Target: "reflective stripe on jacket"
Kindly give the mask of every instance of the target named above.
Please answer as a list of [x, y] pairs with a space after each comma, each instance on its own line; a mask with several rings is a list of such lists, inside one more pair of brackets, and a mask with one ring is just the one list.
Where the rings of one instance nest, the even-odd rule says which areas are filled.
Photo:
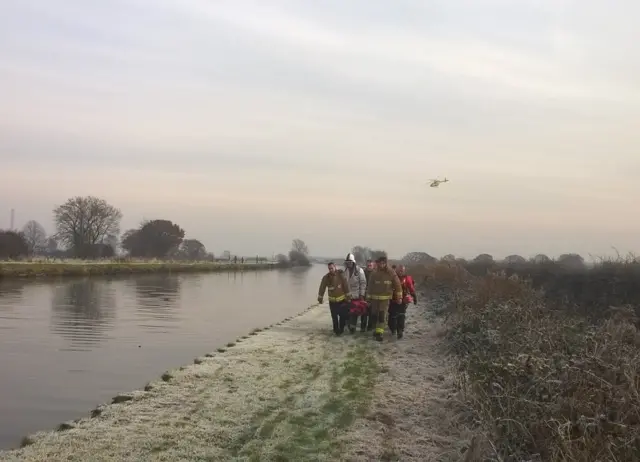
[[341, 271], [337, 271], [334, 274], [328, 273], [324, 275], [321, 281], [318, 293], [318, 297], [323, 297], [326, 289], [328, 292], [328, 297], [330, 302], [339, 302], [345, 300], [347, 295], [349, 294], [348, 284], [344, 275]]
[[401, 299], [402, 287], [399, 278], [395, 271], [388, 267], [384, 269], [377, 269], [372, 272], [370, 276], [367, 288], [367, 297], [372, 300], [389, 300], [395, 296], [397, 299]]

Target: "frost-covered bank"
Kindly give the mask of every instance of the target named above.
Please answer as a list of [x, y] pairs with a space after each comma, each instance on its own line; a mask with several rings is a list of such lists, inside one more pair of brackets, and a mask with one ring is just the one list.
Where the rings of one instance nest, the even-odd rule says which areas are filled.
[[327, 306], [311, 307], [299, 316], [244, 338], [208, 356], [196, 359], [195, 364], [168, 373], [142, 390], [116, 397], [116, 403], [97, 408], [90, 418], [62, 425], [57, 431], [36, 434], [24, 441], [29, 444], [19, 451], [0, 453], [0, 460], [53, 461], [146, 461], [205, 460], [216, 461], [243, 460], [268, 461], [407, 460], [426, 460], [449, 449], [449, 441], [438, 433], [446, 409], [443, 405], [448, 388], [446, 363], [433, 346], [436, 328], [425, 316], [425, 309], [417, 307], [409, 318], [405, 339], [378, 344], [367, 334], [333, 337]]

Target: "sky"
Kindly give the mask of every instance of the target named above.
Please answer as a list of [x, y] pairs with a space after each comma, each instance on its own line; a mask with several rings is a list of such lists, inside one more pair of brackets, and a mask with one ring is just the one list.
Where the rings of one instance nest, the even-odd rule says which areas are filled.
[[[412, 250], [469, 257], [486, 252], [495, 256], [576, 253], [599, 256], [640, 250], [640, 181], [640, 31], [635, 27], [640, 10], [637, 0], [431, 0], [327, 0], [320, 2], [308, 0], [112, 0], [108, 2], [22, 0], [0, 2], [0, 228], [8, 227], [12, 207], [17, 228], [33, 218], [53, 232], [52, 209], [74, 195], [94, 195], [123, 210], [122, 231], [136, 226], [144, 219], [167, 218], [184, 227], [188, 237], [200, 239], [210, 251], [268, 255], [288, 250], [293, 237], [304, 239], [313, 255], [344, 255], [354, 244], [380, 248], [397, 258]], [[429, 178], [451, 179], [436, 189], [426, 185]]]

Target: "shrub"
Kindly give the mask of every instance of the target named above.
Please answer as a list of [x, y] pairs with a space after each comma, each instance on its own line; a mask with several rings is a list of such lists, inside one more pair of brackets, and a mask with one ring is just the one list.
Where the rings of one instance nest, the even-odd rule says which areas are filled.
[[475, 275], [462, 265], [450, 264], [427, 269], [412, 269], [429, 293], [447, 291], [446, 343], [458, 359], [458, 371], [463, 399], [469, 412], [469, 423], [486, 436], [485, 457], [491, 460], [547, 460], [570, 461], [605, 460], [640, 460], [640, 334], [637, 327], [640, 302], [640, 271], [635, 260], [603, 261], [591, 268], [564, 265], [553, 262], [517, 264], [508, 269], [499, 265], [482, 275]]

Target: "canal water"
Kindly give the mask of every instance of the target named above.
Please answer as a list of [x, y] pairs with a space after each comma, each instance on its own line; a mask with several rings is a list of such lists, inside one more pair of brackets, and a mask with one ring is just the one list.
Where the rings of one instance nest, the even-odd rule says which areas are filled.
[[15, 280], [0, 282], [0, 449], [16, 447], [24, 435], [40, 430], [52, 429], [64, 421], [86, 416], [98, 404], [109, 401], [116, 394], [141, 388], [149, 381], [157, 379], [165, 370], [188, 364], [196, 357], [212, 351], [257, 327], [264, 327], [301, 311], [315, 302], [320, 279], [326, 268], [323, 264], [304, 269], [245, 272], [167, 275], [145, 275], [114, 279], [100, 278], [64, 279], [53, 282]]

